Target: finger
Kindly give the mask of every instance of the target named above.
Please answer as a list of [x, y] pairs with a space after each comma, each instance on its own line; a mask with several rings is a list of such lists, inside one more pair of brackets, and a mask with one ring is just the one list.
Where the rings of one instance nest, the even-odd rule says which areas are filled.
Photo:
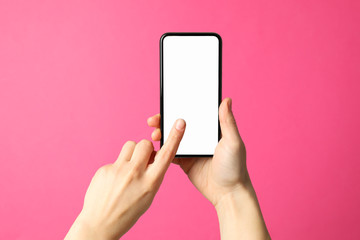
[[147, 122], [148, 126], [158, 128], [160, 128], [160, 114], [155, 114], [157, 115], [152, 116], [147, 119]]
[[231, 109], [232, 101], [230, 98], [225, 98], [222, 102], [219, 108], [219, 117], [222, 136], [222, 137], [231, 141], [237, 141], [241, 140], [236, 123], [236, 122]]
[[160, 141], [161, 137], [161, 133], [160, 128], [157, 128], [152, 132], [151, 137], [153, 141]]
[[119, 165], [121, 161], [130, 161], [132, 155], [136, 145], [136, 142], [132, 141], [127, 141], [123, 146], [121, 151], [117, 159], [114, 164], [115, 165]]
[[173, 126], [167, 139], [163, 146], [158, 152], [155, 157], [154, 163], [152, 165], [153, 170], [154, 168], [155, 174], [157, 174], [164, 175], [167, 169], [174, 158], [176, 154], [178, 148], [185, 131], [186, 125], [185, 121], [182, 119], [178, 119]]
[[141, 171], [145, 169], [148, 163], [152, 153], [153, 153], [154, 149], [152, 142], [144, 139], [145, 140], [142, 140], [136, 145], [132, 156], [130, 161], [134, 168], [137, 170]]
[[192, 167], [195, 163], [195, 162], [201, 160], [198, 158], [193, 157], [189, 158], [176, 158], [171, 162], [178, 165], [183, 169], [183, 171], [187, 174], [189, 174], [189, 172]]

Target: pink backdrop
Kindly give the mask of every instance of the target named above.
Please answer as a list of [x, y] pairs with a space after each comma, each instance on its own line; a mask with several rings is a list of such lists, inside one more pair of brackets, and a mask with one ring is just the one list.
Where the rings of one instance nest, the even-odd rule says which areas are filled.
[[[81, 0], [57, 1], [30, 1], [0, 0], [0, 239], [62, 239], [80, 210], [85, 192], [93, 174], [102, 165], [114, 161], [125, 141], [149, 138], [151, 131], [146, 125], [146, 117], [159, 112], [159, 38], [166, 31], [216, 31], [223, 37], [223, 97], [233, 97], [233, 107], [240, 130], [247, 147], [249, 169], [270, 233], [274, 239], [358, 239], [360, 235], [359, 220], [360, 155], [359, 151], [360, 93], [360, 1], [311, 0], [199, 1], [188, 0], [174, 1], [85, 1]], [[149, 210], [126, 235], [123, 239], [219, 239], [218, 221], [215, 211], [209, 202], [200, 195], [177, 166], [171, 166], [160, 190]]]

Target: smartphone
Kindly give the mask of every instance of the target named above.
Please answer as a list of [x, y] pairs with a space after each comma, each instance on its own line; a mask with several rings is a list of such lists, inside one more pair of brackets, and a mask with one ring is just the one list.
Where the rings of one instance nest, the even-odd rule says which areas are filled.
[[198, 32], [194, 33], [184, 32], [170, 32], [162, 35], [160, 39], [160, 109], [161, 121], [160, 125], [162, 137], [160, 143], [161, 147], [165, 142], [176, 119], [181, 118], [186, 121], [186, 129], [182, 140], [177, 151], [176, 157], [212, 157], [221, 135], [218, 110], [221, 102], [222, 39], [219, 34], [210, 32]]

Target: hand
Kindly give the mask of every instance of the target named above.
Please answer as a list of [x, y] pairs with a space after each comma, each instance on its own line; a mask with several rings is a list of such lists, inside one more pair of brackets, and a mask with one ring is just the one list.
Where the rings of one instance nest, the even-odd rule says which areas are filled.
[[[246, 153], [244, 144], [239, 134], [235, 120], [231, 110], [231, 99], [229, 98], [223, 100], [219, 108], [219, 117], [222, 135], [222, 137], [216, 148], [212, 158], [194, 157], [196, 158], [176, 158], [173, 162], [180, 165], [196, 188], [215, 206], [219, 203], [224, 196], [236, 190], [249, 186], [250, 180], [246, 165]], [[148, 126], [157, 128], [153, 132], [151, 137], [155, 141], [159, 141], [161, 138], [160, 123], [160, 115], [158, 114], [148, 119]]]
[[150, 206], [168, 168], [176, 153], [185, 130], [185, 121], [180, 119], [175, 123], [165, 144], [158, 152], [155, 152], [152, 142], [147, 140], [143, 140], [137, 143], [130, 141], [125, 143], [118, 158], [113, 164], [105, 165], [98, 170], [92, 180], [85, 196], [84, 205], [82, 210], [65, 239], [118, 239], [130, 229], [138, 219]]
[[[220, 226], [221, 239], [270, 239], [260, 208], [256, 195], [250, 180], [246, 165], [246, 153], [244, 144], [239, 134], [237, 127], [231, 108], [232, 100], [228, 98], [223, 100], [219, 108], [219, 117], [222, 137], [217, 146], [212, 158], [177, 158], [172, 162], [179, 164], [194, 185], [215, 207], [218, 215]], [[148, 118], [148, 125], [155, 128], [152, 134], [152, 139], [158, 142], [161, 138], [160, 123], [160, 114]]]

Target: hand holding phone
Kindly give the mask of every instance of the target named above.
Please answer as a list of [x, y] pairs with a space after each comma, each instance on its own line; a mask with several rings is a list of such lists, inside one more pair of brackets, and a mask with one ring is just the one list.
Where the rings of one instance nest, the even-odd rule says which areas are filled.
[[[219, 108], [219, 116], [222, 135], [221, 139], [216, 147], [213, 157], [187, 157], [175, 158], [172, 162], [179, 165], [188, 176], [189, 179], [198, 190], [214, 205], [218, 215], [221, 235], [221, 239], [241, 239], [244, 235], [252, 239], [270, 239], [253, 186], [252, 186], [246, 164], [246, 155], [245, 146], [240, 136], [232, 110], [232, 100], [228, 98], [223, 100]], [[155, 128], [152, 135], [153, 141], [159, 141], [162, 137], [159, 130], [161, 116], [158, 114], [148, 118], [148, 125]]]

